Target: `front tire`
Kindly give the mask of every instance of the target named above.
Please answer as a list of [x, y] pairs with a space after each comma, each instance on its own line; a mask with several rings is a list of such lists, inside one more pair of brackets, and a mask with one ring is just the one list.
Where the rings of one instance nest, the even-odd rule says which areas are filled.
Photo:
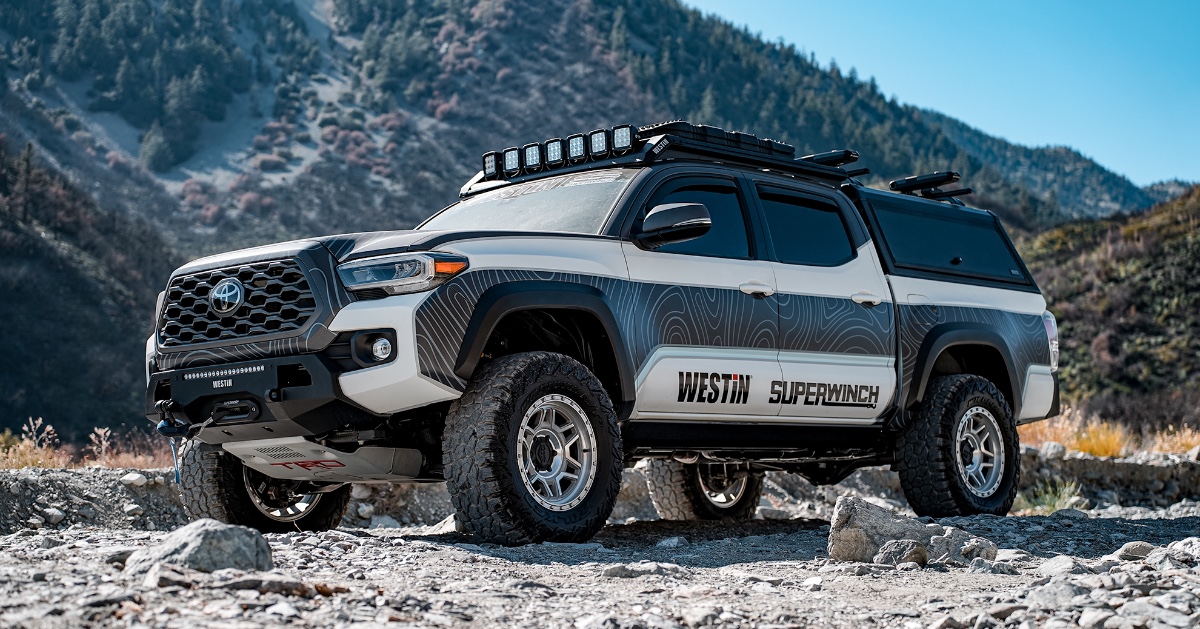
[[263, 532], [322, 531], [337, 528], [348, 506], [351, 488], [348, 484], [324, 493], [298, 493], [296, 482], [270, 478], [246, 466], [236, 457], [220, 450], [203, 450], [195, 440], [185, 440], [179, 455], [181, 496], [185, 509], [192, 519], [209, 518], [228, 523], [249, 526]]
[[529, 352], [500, 357], [477, 371], [461, 398], [455, 401], [448, 412], [444, 440], [445, 473], [452, 504], [465, 531], [483, 541], [512, 545], [543, 541], [584, 542], [601, 529], [613, 508], [622, 480], [622, 444], [613, 405], [598, 379], [583, 365], [569, 356], [547, 352]]
[[644, 466], [650, 497], [660, 517], [665, 520], [746, 520], [754, 517], [761, 498], [763, 475], [752, 471], [747, 465], [716, 463], [703, 463], [685, 464], [671, 459], [647, 459]]
[[931, 382], [920, 412], [906, 428], [897, 441], [895, 467], [906, 498], [917, 515], [936, 517], [981, 514], [1006, 515], [1011, 508], [1017, 492], [1020, 475], [1019, 443], [1014, 416], [1006, 399], [991, 381], [975, 375], [952, 375], [936, 378]]

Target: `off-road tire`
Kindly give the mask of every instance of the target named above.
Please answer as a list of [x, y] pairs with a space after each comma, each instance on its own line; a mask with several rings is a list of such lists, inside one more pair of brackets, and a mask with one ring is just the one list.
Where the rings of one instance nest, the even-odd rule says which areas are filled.
[[[446, 478], [451, 501], [464, 531], [482, 541], [511, 545], [544, 541], [582, 542], [591, 538], [604, 525], [612, 510], [621, 485], [623, 460], [621, 436], [610, 398], [595, 375], [577, 360], [561, 354], [540, 351], [509, 355], [495, 359], [476, 372], [462, 396], [451, 405], [447, 415], [443, 446]], [[518, 470], [517, 433], [525, 413], [535, 401], [550, 393], [568, 396], [584, 410], [595, 434], [596, 471], [592, 485], [580, 503], [566, 510], [553, 511], [539, 504], [525, 486]]]
[[223, 522], [251, 527], [263, 532], [316, 531], [338, 528], [350, 500], [351, 485], [345, 485], [322, 495], [310, 512], [298, 520], [287, 522], [273, 520], [258, 510], [249, 497], [243, 477], [243, 464], [239, 459], [223, 451], [202, 449], [199, 442], [184, 439], [179, 456], [181, 497], [185, 510], [192, 519], [211, 518]]
[[664, 520], [747, 520], [753, 518], [761, 500], [763, 477], [761, 473], [751, 472], [743, 495], [732, 505], [726, 508], [717, 507], [706, 497], [700, 483], [699, 464], [685, 464], [671, 459], [647, 459], [640, 465], [646, 478], [650, 497], [660, 518]]
[[[937, 378], [931, 381], [921, 408], [897, 440], [895, 467], [906, 498], [916, 515], [936, 517], [981, 514], [1006, 515], [1015, 500], [1020, 478], [1019, 442], [1013, 413], [1005, 397], [992, 382], [977, 375], [951, 375]], [[957, 470], [954, 432], [957, 421], [971, 408], [976, 405], [988, 410], [997, 420], [1004, 449], [1005, 468], [998, 487], [991, 496], [982, 499], [968, 490], [963, 479]]]

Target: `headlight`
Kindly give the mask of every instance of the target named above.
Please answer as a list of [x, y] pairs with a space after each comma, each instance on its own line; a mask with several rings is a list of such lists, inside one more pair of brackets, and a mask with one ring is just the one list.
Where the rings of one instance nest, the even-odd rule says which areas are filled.
[[466, 269], [468, 265], [467, 258], [458, 255], [439, 253], [422, 253], [418, 254], [403, 254], [370, 258], [344, 264], [338, 267], [338, 274], [345, 287], [352, 292], [373, 289], [381, 289], [391, 295], [405, 294], [430, 290]]

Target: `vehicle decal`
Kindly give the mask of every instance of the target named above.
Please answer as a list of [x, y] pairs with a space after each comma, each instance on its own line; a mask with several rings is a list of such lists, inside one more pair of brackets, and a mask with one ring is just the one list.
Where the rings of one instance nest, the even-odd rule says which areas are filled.
[[726, 373], [691, 371], [686, 372], [680, 371], [679, 376], [678, 401], [714, 404], [744, 404], [749, 400], [751, 376], [747, 374], [730, 374]]
[[920, 374], [916, 373], [918, 355], [921, 347], [929, 333], [935, 326], [946, 323], [976, 323], [997, 334], [1006, 342], [1015, 362], [1014, 369], [1018, 382], [1012, 382], [1018, 401], [1025, 389], [1026, 367], [1031, 364], [1048, 365], [1050, 361], [1049, 348], [1043, 321], [1039, 315], [1016, 313], [990, 308], [899, 304], [901, 367], [907, 395], [914, 395]]
[[768, 403], [813, 406], [876, 408], [880, 400], [880, 387], [876, 385], [861, 385], [819, 382], [787, 381], [773, 381], [770, 388], [771, 396]]
[[[595, 286], [606, 297], [619, 326], [634, 369], [638, 371], [655, 348], [665, 345], [724, 348], [773, 349], [863, 355], [891, 355], [895, 331], [891, 308], [864, 308], [847, 299], [805, 295], [779, 295], [766, 299], [750, 299], [739, 290], [638, 282], [609, 277], [538, 271], [485, 269], [468, 272], [437, 289], [415, 311], [418, 362], [423, 375], [461, 392], [467, 384], [454, 374], [454, 365], [476, 303], [487, 289], [504, 282], [539, 280]], [[781, 322], [786, 324], [785, 332], [780, 332]]]

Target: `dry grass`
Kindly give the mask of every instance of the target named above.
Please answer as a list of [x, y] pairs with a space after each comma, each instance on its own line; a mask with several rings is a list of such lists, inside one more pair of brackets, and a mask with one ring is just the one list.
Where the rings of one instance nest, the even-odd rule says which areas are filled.
[[1187, 452], [1200, 445], [1200, 430], [1185, 425], [1181, 428], [1171, 427], [1154, 435], [1148, 440], [1147, 449], [1154, 452], [1181, 453]]
[[1060, 482], [1039, 483], [1032, 491], [1019, 493], [1011, 511], [1044, 515], [1073, 506], [1072, 499], [1079, 495], [1079, 485], [1074, 481]]
[[1062, 444], [1069, 449], [1097, 456], [1111, 457], [1131, 454], [1139, 450], [1167, 453], [1183, 454], [1200, 444], [1200, 431], [1185, 425], [1181, 428], [1170, 427], [1160, 431], [1138, 435], [1122, 424], [1101, 419], [1095, 416], [1087, 416], [1080, 410], [1068, 408], [1056, 418], [1019, 426], [1018, 431], [1022, 443], [1035, 446], [1051, 441]]
[[69, 445], [60, 444], [56, 433], [52, 427], [41, 419], [30, 418], [23, 427], [20, 437], [7, 430], [0, 434], [0, 469], [17, 469], [25, 467], [56, 468], [75, 468], [87, 466], [96, 466], [114, 468], [137, 468], [146, 469], [172, 467], [173, 463], [166, 440], [140, 431], [131, 431], [115, 435], [110, 428], [95, 428], [89, 437], [89, 443], [81, 450]]

